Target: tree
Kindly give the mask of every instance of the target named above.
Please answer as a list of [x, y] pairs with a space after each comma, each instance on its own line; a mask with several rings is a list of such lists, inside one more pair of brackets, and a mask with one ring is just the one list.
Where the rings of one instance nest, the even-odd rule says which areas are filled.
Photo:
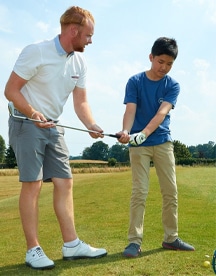
[[0, 134], [0, 163], [3, 163], [4, 162], [5, 154], [6, 147], [5, 142], [2, 136]]
[[117, 143], [111, 147], [109, 151], [109, 156], [110, 158], [114, 158], [119, 162], [128, 162], [129, 160], [129, 151], [128, 146], [118, 143]]
[[196, 146], [191, 146], [188, 148], [194, 158], [199, 158], [212, 159], [216, 158], [215, 149], [216, 144], [212, 141], [207, 142], [209, 143], [204, 144], [200, 144]]
[[198, 158], [199, 154], [197, 150], [197, 147], [195, 146], [189, 146], [188, 148], [192, 156], [192, 158]]
[[211, 158], [214, 159], [216, 159], [216, 144], [214, 144], [214, 145]]
[[91, 152], [90, 147], [88, 147], [84, 149], [82, 155], [82, 159], [89, 160], [91, 160]]
[[108, 161], [108, 166], [113, 167], [116, 165], [117, 161], [115, 158], [109, 158]]
[[15, 168], [17, 165], [16, 158], [13, 150], [11, 146], [9, 146], [6, 151], [5, 158], [5, 162], [8, 168]]
[[173, 143], [174, 145], [174, 153], [176, 160], [180, 159], [181, 158], [191, 158], [192, 156], [189, 150], [186, 146], [187, 145], [185, 145], [180, 142], [175, 140]]
[[91, 147], [86, 148], [83, 152], [82, 157], [83, 159], [96, 160], [100, 160], [107, 161], [108, 159], [109, 150], [109, 146], [101, 141], [100, 141], [93, 143]]

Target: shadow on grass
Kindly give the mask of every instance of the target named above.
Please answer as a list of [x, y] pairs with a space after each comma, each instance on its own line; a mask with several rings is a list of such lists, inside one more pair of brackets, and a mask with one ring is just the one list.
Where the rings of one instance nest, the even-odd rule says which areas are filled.
[[[133, 260], [133, 258], [125, 258], [122, 254], [122, 252], [119, 253], [109, 254], [106, 257], [94, 259], [85, 259], [71, 260], [65, 261], [61, 259], [54, 260], [55, 264], [55, 268], [51, 270], [38, 270], [32, 269], [28, 267], [27, 268], [25, 264], [9, 265], [0, 267], [0, 274], [1, 276], [10, 275], [44, 275], [58, 275], [64, 270], [76, 268], [81, 267], [87, 267], [92, 265], [113, 263], [126, 260]], [[154, 249], [142, 252], [140, 256], [138, 258], [140, 259], [148, 256], [166, 251], [162, 248], [157, 248], [155, 249]]]

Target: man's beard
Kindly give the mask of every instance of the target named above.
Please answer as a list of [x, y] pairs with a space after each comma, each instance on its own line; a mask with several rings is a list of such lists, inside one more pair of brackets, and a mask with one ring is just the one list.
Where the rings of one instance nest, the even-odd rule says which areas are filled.
[[76, 40], [74, 43], [76, 44], [73, 45], [74, 51], [80, 52], [84, 52], [84, 48], [86, 47], [80, 45], [81, 36], [79, 32]]
[[78, 46], [76, 47], [74, 47], [74, 51], [80, 52], [84, 52], [84, 47]]

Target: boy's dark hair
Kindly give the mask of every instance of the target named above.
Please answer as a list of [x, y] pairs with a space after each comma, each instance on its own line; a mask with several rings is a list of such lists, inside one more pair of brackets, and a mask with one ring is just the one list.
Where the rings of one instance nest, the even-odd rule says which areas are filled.
[[175, 60], [178, 54], [178, 48], [176, 40], [172, 38], [163, 37], [159, 37], [154, 43], [151, 50], [151, 54], [154, 56], [159, 56], [164, 54], [170, 56], [174, 58], [174, 60]]

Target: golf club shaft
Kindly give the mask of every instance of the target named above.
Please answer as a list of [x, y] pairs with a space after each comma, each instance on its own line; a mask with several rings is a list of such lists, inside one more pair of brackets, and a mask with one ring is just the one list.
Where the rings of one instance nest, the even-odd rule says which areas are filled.
[[[120, 136], [113, 134], [99, 133], [98, 131], [83, 129], [67, 126], [56, 123], [55, 125], [58, 126], [74, 130], [85, 132], [92, 133], [101, 134], [105, 136], [107, 136], [115, 138], [119, 138]], [[38, 119], [33, 119], [23, 116], [15, 115], [14, 113], [14, 109], [12, 105], [12, 103], [10, 103], [9, 108], [8, 107], [10, 115], [15, 118], [23, 120], [28, 120], [34, 122], [42, 123], [46, 123], [45, 121], [37, 120]]]
[[[83, 129], [72, 127], [67, 126], [59, 124], [55, 124], [56, 126], [60, 126], [66, 128], [79, 131], [91, 133], [95, 133], [98, 134], [99, 132], [98, 131], [90, 130]], [[115, 138], [119, 138], [119, 136], [114, 134], [112, 134], [100, 133], [101, 134], [105, 136], [107, 136]]]

